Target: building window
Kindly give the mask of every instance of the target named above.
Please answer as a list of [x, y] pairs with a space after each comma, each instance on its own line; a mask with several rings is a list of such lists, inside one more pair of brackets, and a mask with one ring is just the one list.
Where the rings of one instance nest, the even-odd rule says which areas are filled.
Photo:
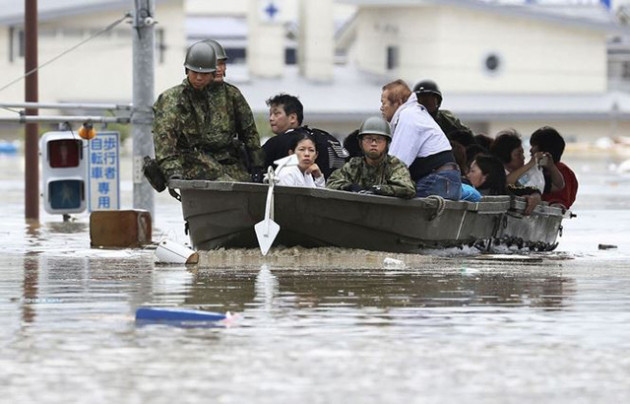
[[156, 55], [156, 59], [159, 64], [164, 64], [165, 60], [165, 53], [166, 49], [164, 29], [160, 28], [155, 30], [155, 42], [156, 50], [155, 48]]
[[289, 47], [285, 48], [285, 64], [288, 65], [293, 65], [297, 64], [297, 53], [295, 48], [287, 48]]
[[398, 47], [396, 46], [388, 46], [387, 49], [387, 70], [392, 70], [398, 68], [399, 64], [399, 54]]
[[494, 75], [498, 74], [502, 68], [502, 61], [500, 55], [496, 53], [492, 52], [487, 54], [483, 57], [482, 63], [482, 67], [483, 71], [487, 74]]
[[25, 34], [23, 28], [13, 27], [9, 27], [9, 50], [8, 54], [9, 58], [9, 62], [13, 63], [16, 60], [25, 56]]
[[623, 61], [622, 64], [621, 78], [624, 80], [630, 80], [630, 62], [628, 61]]

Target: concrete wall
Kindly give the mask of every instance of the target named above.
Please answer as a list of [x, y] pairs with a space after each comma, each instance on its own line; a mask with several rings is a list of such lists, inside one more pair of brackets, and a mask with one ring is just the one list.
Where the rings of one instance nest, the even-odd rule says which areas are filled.
[[233, 0], [220, 2], [208, 0], [185, 0], [185, 10], [187, 14], [192, 15], [194, 14], [199, 15], [231, 15], [236, 16], [246, 14], [247, 4], [248, 0]]
[[258, 0], [249, 0], [247, 12], [248, 33], [247, 52], [247, 64], [250, 74], [257, 77], [270, 78], [277, 78], [282, 76], [284, 65], [285, 35], [285, 30], [280, 19], [272, 20], [266, 20], [260, 9], [262, 3]]
[[299, 61], [300, 72], [302, 76], [313, 81], [328, 82], [333, 80], [334, 36], [333, 13], [332, 0], [319, 0], [316, 2], [305, 0], [301, 0], [299, 21], [300, 27], [298, 55]]
[[[129, 103], [132, 99], [132, 29], [129, 23], [123, 22], [114, 31], [95, 38], [43, 68], [39, 72], [39, 102], [120, 102]], [[183, 0], [179, 2], [160, 3], [156, 7], [157, 29], [164, 29], [163, 63], [160, 63], [156, 52], [155, 90], [157, 94], [167, 88], [179, 83], [184, 77], [183, 62], [186, 48], [184, 26]], [[38, 58], [41, 65], [87, 38], [92, 33], [102, 29], [124, 15], [125, 9], [118, 12], [109, 12], [42, 22], [39, 25]], [[24, 58], [19, 58], [10, 63], [8, 55], [8, 27], [0, 27], [0, 69], [3, 73], [0, 87], [12, 80], [24, 74]], [[1, 93], [3, 102], [22, 102], [24, 98], [24, 82], [21, 81]], [[15, 114], [0, 111], [3, 116], [14, 116]], [[42, 115], [49, 112], [39, 111]]]
[[[358, 30], [355, 56], [356, 62], [361, 69], [386, 78], [401, 78], [413, 84], [426, 77], [436, 80], [444, 90], [453, 93], [518, 93], [522, 94], [549, 93], [597, 93], [606, 91], [607, 64], [605, 33], [522, 18], [501, 16], [453, 7], [419, 5], [415, 7], [363, 8], [359, 12]], [[398, 47], [399, 67], [388, 71], [386, 67], [388, 45]], [[484, 67], [488, 55], [497, 55], [500, 65], [493, 73]]]

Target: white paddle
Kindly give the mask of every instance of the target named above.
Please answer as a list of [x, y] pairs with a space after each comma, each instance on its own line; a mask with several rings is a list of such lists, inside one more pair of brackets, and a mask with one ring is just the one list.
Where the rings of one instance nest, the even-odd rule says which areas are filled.
[[276, 177], [284, 167], [298, 164], [297, 155], [291, 155], [273, 162], [277, 165], [275, 172], [270, 165], [270, 167], [268, 167], [267, 178], [269, 185], [266, 202], [265, 213], [264, 219], [260, 222], [256, 223], [254, 227], [261, 251], [264, 257], [268, 252], [280, 230], [280, 226], [273, 220], [274, 204], [273, 191], [276, 181]]

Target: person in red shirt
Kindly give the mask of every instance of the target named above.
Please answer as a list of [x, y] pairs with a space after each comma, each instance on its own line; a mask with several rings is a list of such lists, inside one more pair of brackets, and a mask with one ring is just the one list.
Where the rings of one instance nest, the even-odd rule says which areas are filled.
[[561, 158], [565, 147], [565, 142], [563, 138], [556, 129], [549, 126], [545, 126], [538, 129], [531, 135], [530, 142], [531, 147], [530, 152], [532, 155], [540, 151], [545, 152], [550, 154], [555, 165], [562, 175], [564, 179], [565, 186], [561, 189], [553, 192], [549, 189], [545, 189], [542, 195], [542, 200], [547, 202], [553, 206], [559, 206], [566, 210], [570, 208], [575, 201], [578, 188], [578, 182], [575, 174], [568, 166], [561, 162]]

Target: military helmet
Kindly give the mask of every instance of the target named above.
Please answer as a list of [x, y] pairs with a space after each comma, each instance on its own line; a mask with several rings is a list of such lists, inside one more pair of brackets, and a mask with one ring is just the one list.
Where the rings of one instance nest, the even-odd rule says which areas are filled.
[[207, 39], [203, 41], [203, 42], [208, 44], [213, 47], [214, 50], [216, 54], [217, 60], [227, 60], [228, 58], [227, 54], [226, 54], [225, 50], [221, 44], [215, 40], [211, 39]]
[[434, 81], [430, 80], [425, 80], [420, 82], [415, 85], [413, 90], [416, 94], [418, 96], [425, 94], [432, 94], [438, 97], [438, 107], [440, 106], [443, 98], [440, 90], [438, 86]]
[[380, 135], [385, 137], [389, 140], [393, 139], [392, 138], [391, 131], [389, 123], [381, 117], [377, 116], [373, 116], [366, 119], [362, 124], [359, 130], [358, 137], [360, 140], [363, 135], [371, 134], [376, 135]]
[[213, 73], [216, 71], [217, 59], [214, 48], [208, 44], [203, 42], [196, 42], [188, 48], [184, 64], [185, 67], [190, 70], [199, 73]]

